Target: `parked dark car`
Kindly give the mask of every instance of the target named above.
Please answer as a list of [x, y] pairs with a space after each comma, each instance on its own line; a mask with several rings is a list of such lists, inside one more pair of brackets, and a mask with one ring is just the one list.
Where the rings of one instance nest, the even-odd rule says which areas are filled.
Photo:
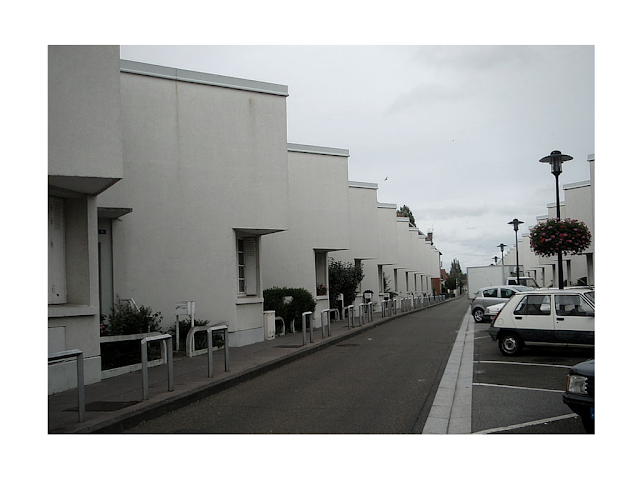
[[565, 391], [563, 394], [563, 402], [574, 412], [580, 416], [584, 427], [587, 433], [594, 433], [594, 417], [595, 403], [594, 399], [595, 387], [595, 360], [593, 359], [578, 364], [571, 368], [567, 377]]

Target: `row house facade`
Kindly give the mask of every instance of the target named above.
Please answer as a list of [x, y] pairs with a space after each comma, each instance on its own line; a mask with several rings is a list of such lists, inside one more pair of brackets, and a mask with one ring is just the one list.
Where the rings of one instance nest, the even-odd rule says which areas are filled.
[[[562, 185], [564, 200], [560, 200], [560, 213], [562, 218], [568, 218], [583, 221], [587, 226], [592, 235], [592, 242], [588, 249], [578, 255], [563, 255], [563, 267], [565, 283], [570, 286], [580, 284], [595, 285], [595, 270], [594, 266], [595, 250], [595, 154], [589, 154], [587, 159], [590, 175], [589, 180]], [[558, 286], [557, 257], [542, 257], [537, 255], [531, 250], [528, 230], [521, 229], [522, 235], [518, 242], [518, 256], [525, 275], [533, 277], [541, 287]], [[542, 222], [550, 218], [556, 218], [556, 202], [547, 204], [547, 213], [536, 217], [537, 222]], [[506, 265], [515, 265], [515, 248], [505, 254], [504, 261]]]
[[[231, 348], [265, 340], [262, 290], [274, 286], [304, 287], [316, 296], [316, 323], [329, 300], [315, 288], [327, 283], [330, 257], [362, 264], [366, 276], [361, 287], [382, 295], [385, 275], [393, 281], [390, 289], [399, 293], [430, 293], [432, 279], [439, 275], [439, 255], [431, 240], [397, 214], [395, 205], [377, 203], [377, 185], [348, 180], [349, 150], [287, 143], [287, 86], [120, 60], [118, 46], [49, 47], [49, 353], [78, 348], [84, 352], [86, 383], [100, 382], [100, 315], [108, 315], [117, 298], [133, 300], [163, 314], [163, 329], [175, 325], [175, 302], [194, 301], [196, 319], [228, 324]], [[49, 366], [49, 394], [75, 387], [75, 365], [64, 364]]]

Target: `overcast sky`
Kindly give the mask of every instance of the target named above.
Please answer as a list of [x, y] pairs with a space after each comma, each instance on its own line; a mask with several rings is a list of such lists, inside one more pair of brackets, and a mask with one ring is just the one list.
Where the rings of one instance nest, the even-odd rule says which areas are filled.
[[378, 201], [409, 206], [422, 232], [433, 231], [435, 245], [442, 253], [443, 266], [448, 272], [452, 259], [457, 258], [463, 267], [489, 264], [500, 253], [497, 244], [515, 245], [515, 234], [509, 222], [515, 217], [526, 223], [521, 228], [534, 226], [536, 217], [547, 213], [547, 204], [555, 201], [555, 184], [548, 165], [537, 161], [556, 149], [575, 158], [564, 165], [560, 184], [589, 180], [588, 155], [594, 153], [594, 48], [590, 46], [121, 46], [122, 59], [287, 85], [288, 142], [349, 149], [349, 180], [378, 183]]

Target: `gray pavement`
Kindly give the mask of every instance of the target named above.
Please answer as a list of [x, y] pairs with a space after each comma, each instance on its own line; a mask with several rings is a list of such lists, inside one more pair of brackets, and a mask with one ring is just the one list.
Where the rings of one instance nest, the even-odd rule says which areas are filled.
[[[168, 391], [167, 364], [149, 368], [149, 400], [143, 400], [141, 370], [103, 380], [99, 383], [85, 386], [85, 422], [78, 422], [78, 402], [76, 389], [48, 396], [48, 432], [61, 434], [82, 433], [120, 433], [143, 421], [154, 418], [274, 369], [387, 322], [420, 310], [417, 309], [382, 318], [380, 313], [375, 313], [372, 322], [359, 326], [348, 328], [345, 320], [333, 321], [331, 325], [331, 336], [322, 337], [322, 329], [316, 328], [313, 333], [313, 343], [309, 343], [309, 332], [304, 346], [301, 332], [279, 336], [274, 339], [242, 347], [230, 348], [229, 372], [224, 372], [224, 350], [214, 351], [214, 372], [212, 378], [208, 377], [207, 354], [189, 357], [174, 356], [174, 391]], [[473, 325], [467, 312], [450, 358], [429, 419], [423, 433], [470, 433], [471, 378], [466, 392], [467, 376], [473, 373], [466, 371], [467, 359], [472, 365], [473, 355]], [[451, 392], [453, 382], [462, 385]], [[469, 357], [469, 338], [471, 351]]]

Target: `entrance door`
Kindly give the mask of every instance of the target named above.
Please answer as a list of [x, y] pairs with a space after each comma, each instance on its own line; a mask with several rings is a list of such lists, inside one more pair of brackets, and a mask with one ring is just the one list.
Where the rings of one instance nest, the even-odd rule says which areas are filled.
[[99, 267], [99, 282], [100, 314], [109, 315], [114, 304], [113, 283], [113, 266], [112, 243], [111, 227], [112, 219], [108, 218], [98, 218], [98, 245]]

